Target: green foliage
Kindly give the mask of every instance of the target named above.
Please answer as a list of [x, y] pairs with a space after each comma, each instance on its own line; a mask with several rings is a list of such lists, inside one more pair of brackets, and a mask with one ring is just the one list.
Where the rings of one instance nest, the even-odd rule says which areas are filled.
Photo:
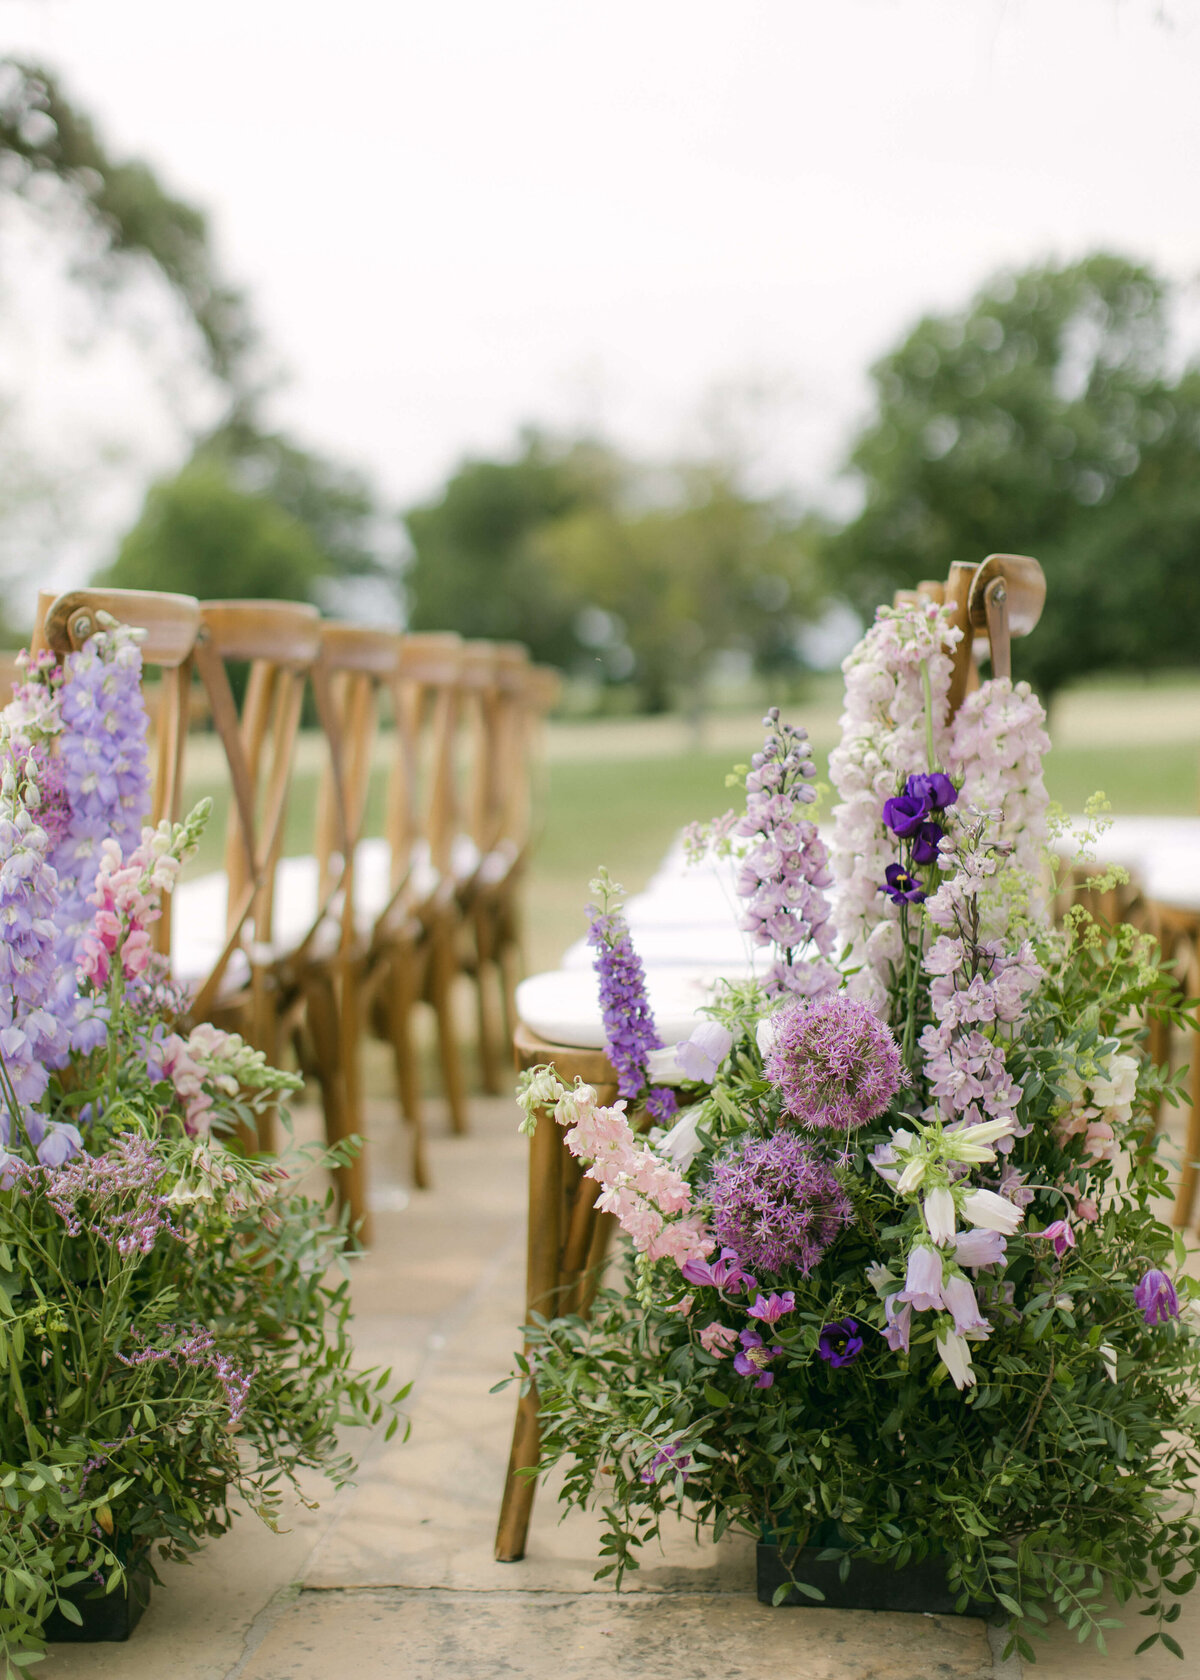
[[[1118, 1138], [1138, 1169], [1119, 1171], [1054, 1122], [1069, 1109], [1066, 1071], [1138, 1046], [1144, 1009], [1174, 1011], [1151, 944], [1127, 928], [1105, 929], [1076, 912], [1065, 931], [1039, 933], [1037, 956], [1048, 975], [1007, 1058], [1022, 1095], [1015, 1116], [1028, 1131], [1013, 1157], [1036, 1189], [1021, 1236], [1010, 1238], [1002, 1286], [987, 1301], [992, 1334], [974, 1350], [979, 1386], [957, 1392], [936, 1352], [934, 1322], [914, 1318], [910, 1349], [896, 1354], [883, 1343], [884, 1296], [901, 1288], [907, 1215], [866, 1158], [908, 1111], [922, 1111], [921, 1090], [900, 1094], [888, 1118], [851, 1137], [839, 1172], [856, 1216], [809, 1276], [793, 1269], [758, 1286], [794, 1291], [795, 1305], [768, 1333], [782, 1349], [764, 1390], [700, 1344], [709, 1323], [759, 1328], [742, 1300], [706, 1285], [689, 1286], [669, 1261], [654, 1266], [650, 1294], [642, 1287], [646, 1268], [627, 1255], [623, 1283], [600, 1292], [591, 1322], [567, 1318], [533, 1324], [528, 1372], [541, 1400], [543, 1463], [566, 1462], [565, 1502], [600, 1505], [606, 1520], [601, 1577], [621, 1578], [670, 1512], [720, 1533], [733, 1526], [790, 1547], [811, 1543], [894, 1568], [937, 1554], [960, 1600], [994, 1605], [1008, 1616], [1012, 1649], [1032, 1660], [1031, 1642], [1053, 1613], [1104, 1650], [1108, 1600], [1144, 1595], [1156, 1624], [1147, 1641], [1172, 1644], [1173, 1598], [1190, 1589], [1200, 1565], [1200, 1523], [1185, 1492], [1200, 1469], [1200, 1344], [1193, 1319], [1198, 1286], [1179, 1276], [1181, 1317], [1149, 1327], [1133, 1295], [1147, 1267], [1178, 1267], [1182, 1247], [1151, 1207], [1168, 1187], [1146, 1114], [1171, 1084], [1160, 1070], [1142, 1062], [1135, 1105]], [[713, 1157], [736, 1138], [784, 1125], [780, 1094], [766, 1082], [754, 1027], [761, 999], [734, 991], [714, 1013], [736, 1033], [733, 1051], [697, 1113], [701, 1152], [687, 1173], [694, 1188], [705, 1184]], [[834, 1369], [816, 1353], [822, 1326], [849, 1316], [863, 1328], [867, 1345], [854, 1362]], [[1035, 1233], [1061, 1217], [1069, 1197], [1093, 1197], [1099, 1217], [1076, 1222], [1077, 1245], [1059, 1257]]]
[[215, 374], [232, 385], [255, 339], [241, 295], [220, 281], [213, 267], [204, 214], [191, 205], [168, 194], [144, 162], [111, 158], [88, 118], [65, 95], [55, 76], [44, 68], [6, 59], [0, 61], [0, 189], [45, 203], [47, 183], [54, 182], [61, 197], [64, 226], [75, 226], [79, 250], [74, 272], [102, 293], [136, 274], [147, 260], [155, 266], [176, 292], [198, 328]]
[[1200, 577], [1193, 562], [1200, 498], [1194, 463], [1200, 432], [1200, 371], [1169, 372], [1168, 287], [1153, 270], [1102, 252], [1065, 268], [1041, 267], [992, 279], [962, 311], [925, 319], [872, 370], [878, 413], [855, 444], [849, 463], [865, 490], [864, 510], [829, 545], [833, 577], [868, 612], [898, 586], [946, 576], [952, 560], [977, 560], [996, 549], [1034, 554], [1046, 569], [1049, 596], [1038, 634], [1021, 650], [1021, 670], [1046, 691], [1087, 670], [1195, 664], [1195, 645], [1188, 628], [1200, 614]]
[[174, 476], [150, 487], [140, 519], [124, 539], [114, 563], [102, 576], [103, 582], [120, 587], [179, 591], [211, 599], [239, 597], [299, 600], [312, 599], [318, 583], [333, 569], [309, 530], [268, 495], [238, 487], [227, 464], [214, 457], [200, 457]]

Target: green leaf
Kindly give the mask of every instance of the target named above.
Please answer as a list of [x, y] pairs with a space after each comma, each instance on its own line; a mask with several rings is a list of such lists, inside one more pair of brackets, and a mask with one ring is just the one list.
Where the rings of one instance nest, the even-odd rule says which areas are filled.
[[1178, 1642], [1170, 1635], [1164, 1633], [1161, 1634], [1161, 1640], [1164, 1646], [1177, 1658], [1182, 1659], [1184, 1654], [1182, 1649]]
[[720, 1409], [728, 1407], [731, 1403], [731, 1397], [707, 1381], [704, 1386], [704, 1398], [710, 1406]]

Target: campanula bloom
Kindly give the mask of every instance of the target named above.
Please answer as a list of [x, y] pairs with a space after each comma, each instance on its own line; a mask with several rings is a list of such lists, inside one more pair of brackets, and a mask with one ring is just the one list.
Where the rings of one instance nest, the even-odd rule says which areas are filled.
[[1134, 1299], [1143, 1313], [1146, 1325], [1153, 1326], [1179, 1316], [1179, 1304], [1176, 1290], [1170, 1278], [1161, 1270], [1149, 1269], [1134, 1289]]

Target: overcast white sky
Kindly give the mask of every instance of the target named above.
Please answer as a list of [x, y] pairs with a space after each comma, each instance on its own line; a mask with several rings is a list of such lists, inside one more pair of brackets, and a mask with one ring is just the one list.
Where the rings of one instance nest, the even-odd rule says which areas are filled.
[[[426, 494], [464, 452], [504, 448], [521, 421], [599, 424], [619, 441], [663, 453], [695, 439], [706, 391], [763, 379], [783, 393], [760, 423], [775, 480], [821, 495], [865, 397], [864, 368], [922, 311], [957, 305], [995, 266], [1079, 254], [1102, 243], [1147, 258], [1181, 280], [1200, 272], [1200, 6], [1190, 1], [1122, 0], [425, 0], [192, 0], [0, 0], [0, 50], [39, 58], [57, 70], [116, 152], [145, 155], [168, 185], [209, 208], [225, 271], [249, 289], [260, 322], [292, 381], [275, 400], [274, 416], [312, 444], [367, 467], [394, 500]], [[43, 348], [36, 363], [44, 400], [64, 411], [98, 402], [95, 383]], [[146, 462], [179, 446], [166, 428], [146, 440]]]

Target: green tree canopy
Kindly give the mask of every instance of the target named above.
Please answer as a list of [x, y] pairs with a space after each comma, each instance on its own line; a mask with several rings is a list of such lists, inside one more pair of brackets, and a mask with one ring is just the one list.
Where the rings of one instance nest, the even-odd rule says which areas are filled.
[[110, 156], [89, 118], [68, 100], [55, 76], [42, 67], [0, 58], [0, 191], [46, 203], [47, 184], [56, 189], [49, 205], [76, 248], [72, 273], [99, 294], [117, 288], [148, 262], [164, 276], [196, 324], [213, 371], [226, 384], [237, 385], [255, 338], [242, 295], [219, 279], [213, 264], [204, 213], [164, 190], [147, 163]]
[[235, 597], [311, 600], [320, 579], [329, 574], [329, 561], [306, 526], [265, 494], [246, 491], [233, 482], [227, 466], [217, 459], [200, 457], [175, 476], [151, 487], [140, 518], [124, 539], [116, 559], [100, 580], [112, 586], [177, 591], [212, 599]]
[[878, 412], [854, 445], [849, 464], [866, 492], [862, 511], [830, 544], [831, 577], [867, 611], [900, 586], [945, 576], [952, 560], [977, 560], [994, 551], [1031, 553], [1043, 563], [1049, 593], [1042, 624], [1018, 652], [1018, 669], [1050, 693], [1065, 680], [1092, 670], [1196, 664], [1200, 607], [1200, 477], [1194, 469], [1200, 434], [1200, 373], [1171, 373], [1167, 285], [1147, 267], [1103, 252], [1068, 267], [1042, 267], [994, 278], [959, 312], [925, 319], [872, 370]]

